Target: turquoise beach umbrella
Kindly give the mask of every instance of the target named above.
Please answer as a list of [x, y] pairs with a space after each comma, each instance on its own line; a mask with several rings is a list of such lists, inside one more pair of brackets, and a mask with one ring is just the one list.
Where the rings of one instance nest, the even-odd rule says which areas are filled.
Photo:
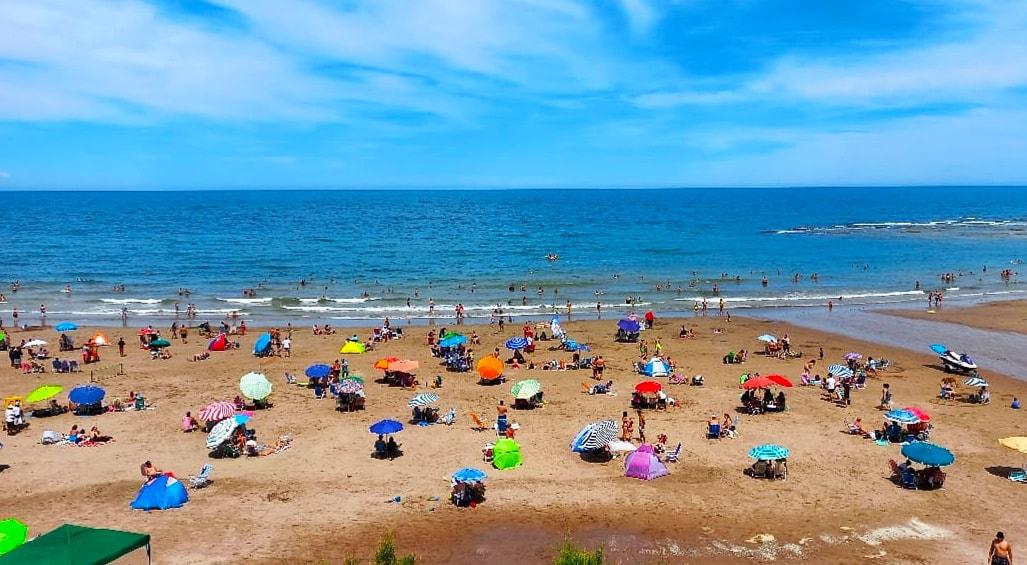
[[748, 454], [751, 458], [763, 461], [773, 460], [787, 458], [789, 455], [789, 450], [785, 447], [774, 444], [764, 444], [753, 447]]

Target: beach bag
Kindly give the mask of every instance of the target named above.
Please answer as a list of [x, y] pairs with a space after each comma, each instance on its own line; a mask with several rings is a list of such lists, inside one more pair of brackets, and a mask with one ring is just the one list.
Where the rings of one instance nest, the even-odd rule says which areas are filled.
[[58, 443], [61, 439], [59, 434], [52, 430], [44, 430], [42, 433], [41, 443], [44, 445], [50, 445]]

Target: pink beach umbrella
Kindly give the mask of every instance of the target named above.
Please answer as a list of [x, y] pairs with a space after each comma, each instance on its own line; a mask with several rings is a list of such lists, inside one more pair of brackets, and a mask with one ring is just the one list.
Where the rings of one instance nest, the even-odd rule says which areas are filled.
[[625, 460], [625, 476], [645, 480], [652, 480], [664, 476], [669, 475], [669, 471], [665, 465], [659, 460], [651, 444], [643, 444], [635, 451], [629, 454]]
[[217, 422], [228, 418], [234, 416], [236, 412], [233, 404], [226, 401], [218, 401], [208, 405], [201, 410], [198, 417], [202, 420], [210, 422], [212, 421]]

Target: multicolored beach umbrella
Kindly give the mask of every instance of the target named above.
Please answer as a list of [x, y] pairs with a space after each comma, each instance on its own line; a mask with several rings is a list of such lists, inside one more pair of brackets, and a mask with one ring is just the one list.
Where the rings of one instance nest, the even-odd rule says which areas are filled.
[[363, 390], [363, 385], [362, 383], [352, 379], [345, 379], [336, 385], [337, 393], [348, 394], [355, 394]]
[[436, 402], [439, 400], [439, 396], [434, 393], [418, 393], [408, 401], [408, 406], [413, 407], [422, 407], [427, 406]]
[[448, 335], [439, 341], [439, 346], [444, 348], [448, 348], [457, 347], [466, 343], [467, 341], [467, 337], [461, 334], [446, 334]]
[[852, 370], [848, 366], [839, 364], [834, 364], [829, 367], [827, 372], [837, 378], [851, 378], [854, 374]]
[[751, 448], [748, 454], [751, 458], [763, 461], [773, 460], [787, 458], [790, 452], [787, 448], [776, 444], [762, 444]]
[[920, 418], [911, 411], [903, 409], [897, 409], [887, 412], [884, 416], [885, 420], [904, 425], [916, 424], [920, 422]]

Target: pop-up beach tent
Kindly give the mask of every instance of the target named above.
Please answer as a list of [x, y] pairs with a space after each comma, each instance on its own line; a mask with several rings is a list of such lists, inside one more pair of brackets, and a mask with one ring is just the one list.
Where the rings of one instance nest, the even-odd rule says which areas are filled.
[[190, 500], [183, 484], [174, 477], [164, 474], [150, 480], [141, 487], [135, 499], [131, 502], [131, 508], [139, 510], [163, 510], [180, 507]]
[[226, 334], [222, 333], [210, 341], [208, 346], [208, 350], [213, 351], [225, 351], [227, 348], [227, 338]]
[[258, 337], [253, 349], [253, 355], [260, 357], [265, 357], [271, 354], [271, 344], [272, 338], [270, 333], [265, 333]]
[[150, 558], [150, 534], [88, 527], [70, 524], [65, 524], [24, 544], [10, 552], [0, 556], [0, 565], [101, 565], [110, 563], [131, 552], [141, 548], [146, 548], [148, 562]]

